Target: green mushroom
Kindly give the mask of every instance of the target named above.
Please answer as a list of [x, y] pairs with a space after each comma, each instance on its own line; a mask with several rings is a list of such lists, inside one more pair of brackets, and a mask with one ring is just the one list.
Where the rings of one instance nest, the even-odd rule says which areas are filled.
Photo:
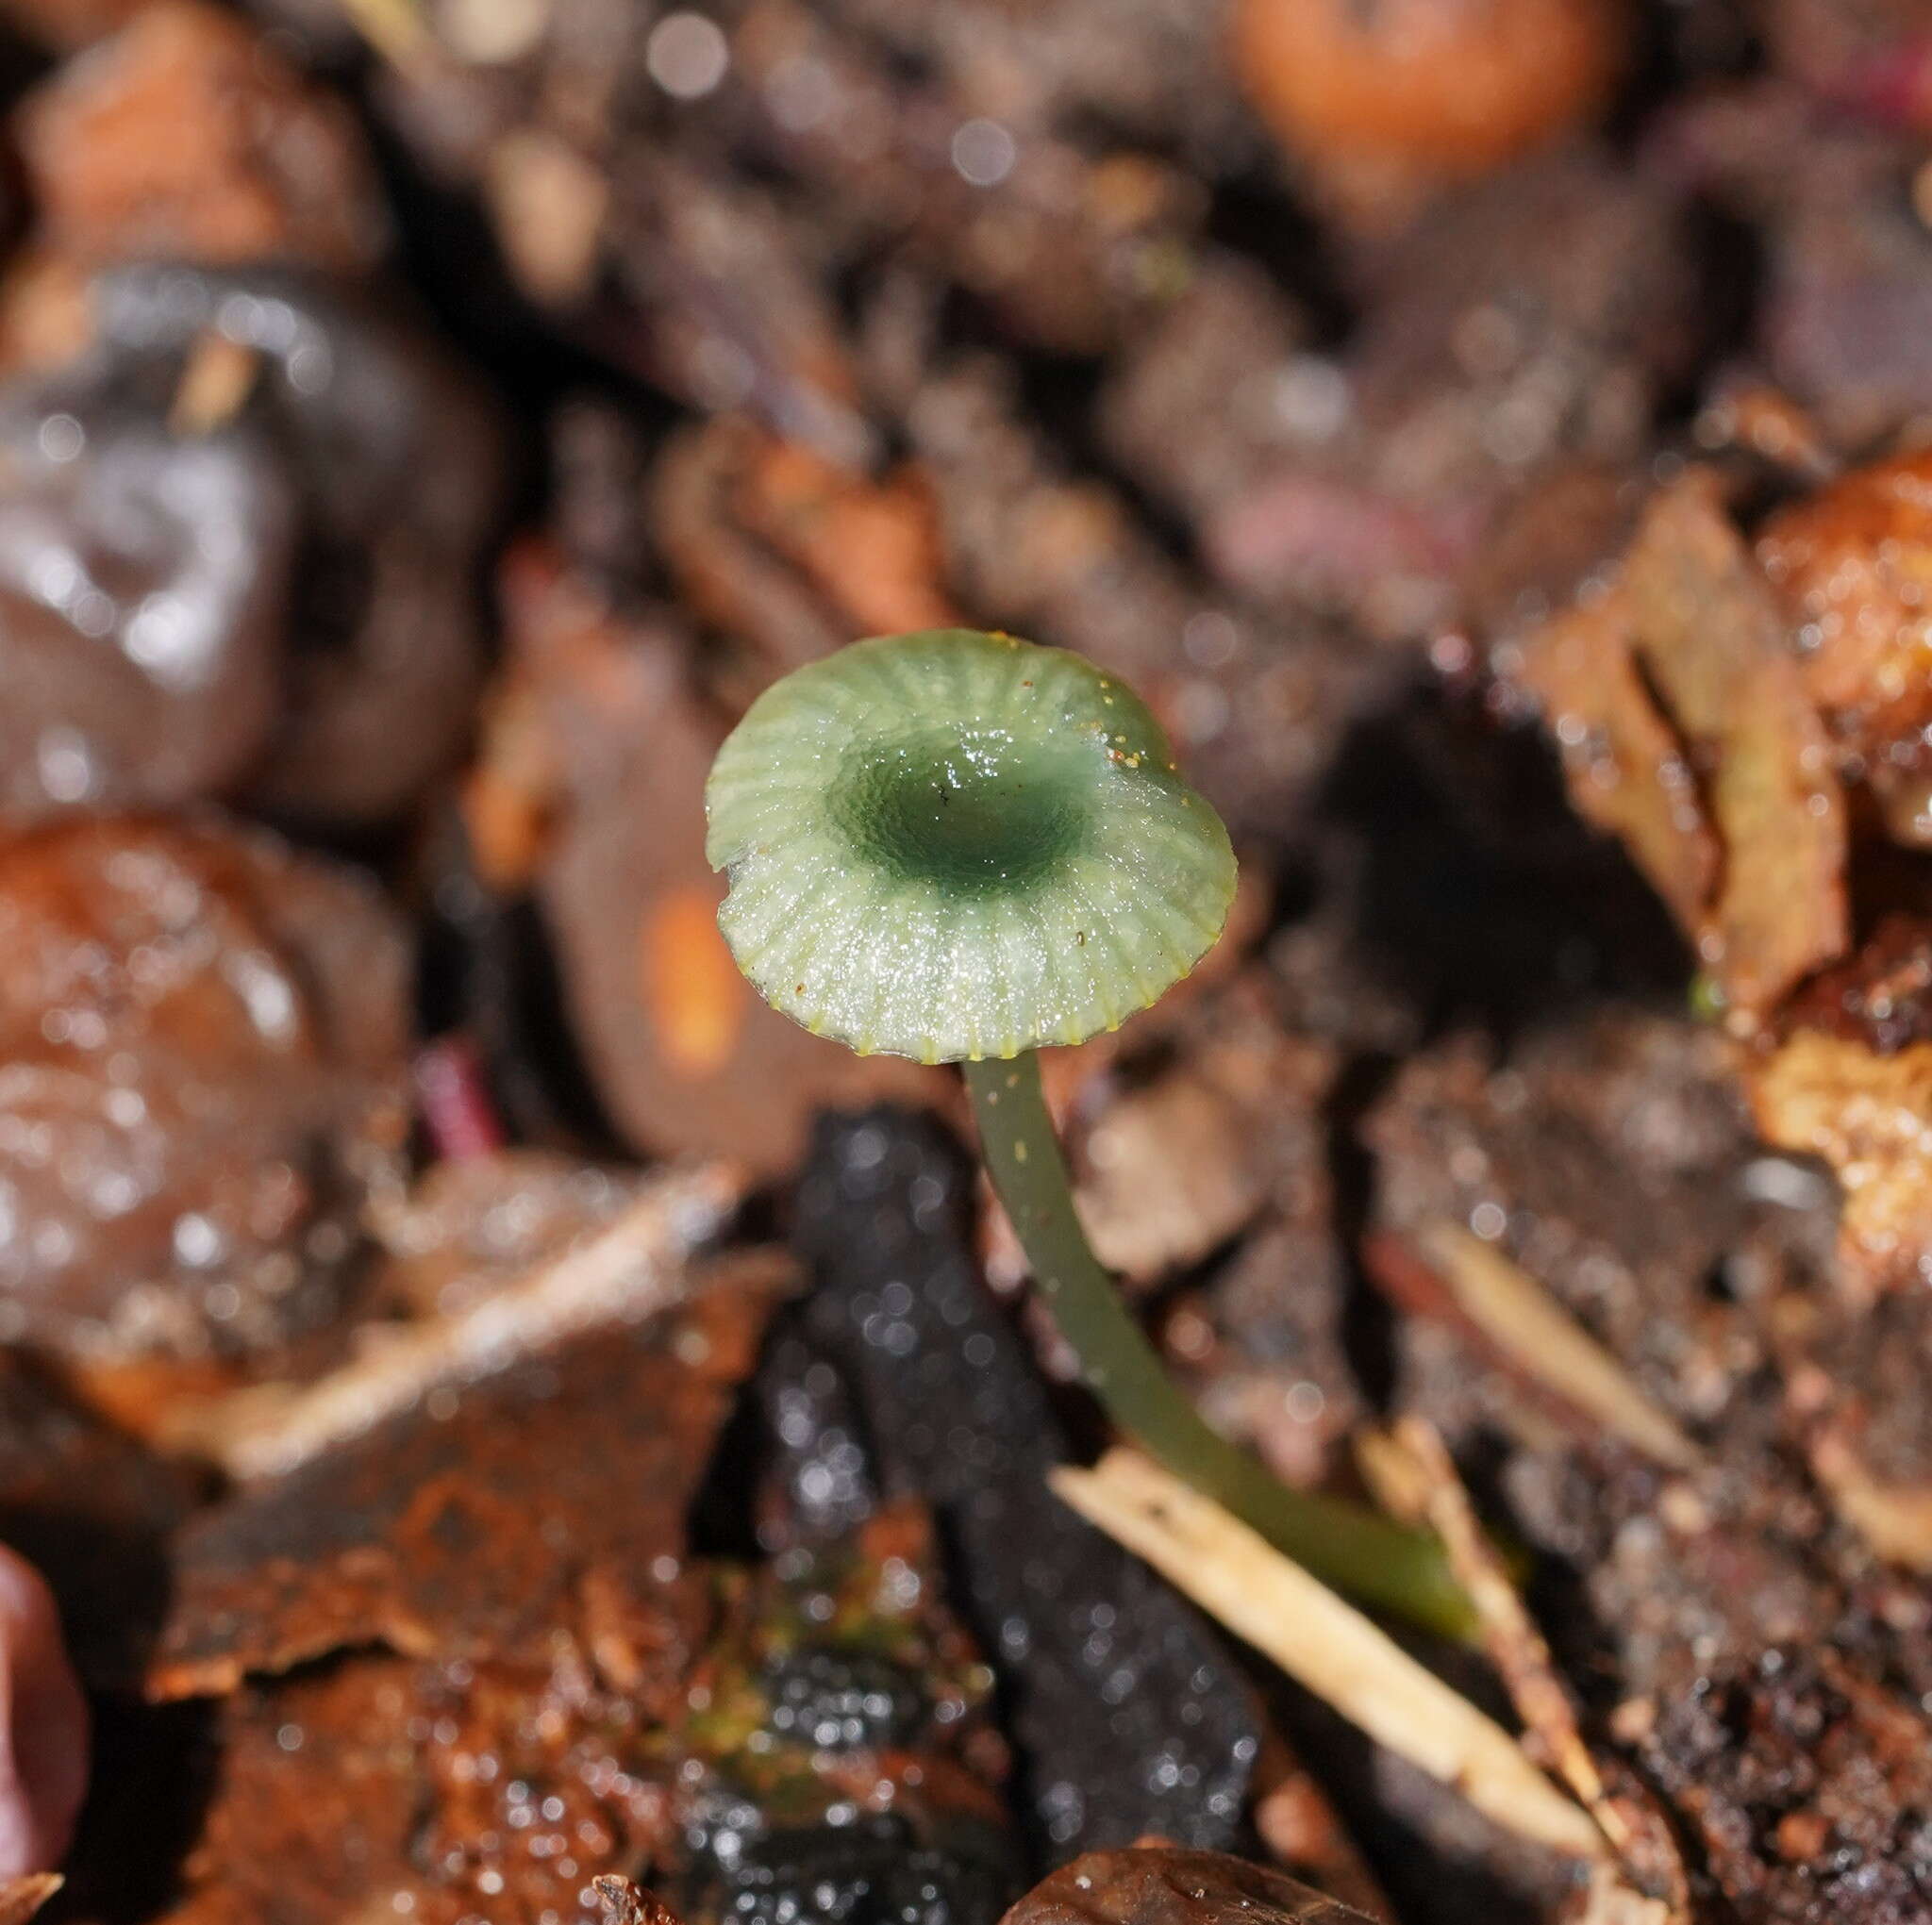
[[1209, 1427], [1172, 1381], [1088, 1243], [1074, 1208], [1067, 1169], [1042, 1098], [1036, 1050], [1079, 1043], [1152, 1004], [1192, 969], [1220, 935], [1235, 893], [1236, 859], [1221, 819], [1181, 778], [1161, 728], [1133, 692], [1080, 656], [1000, 635], [949, 629], [862, 641], [796, 671], [761, 694], [720, 751], [707, 787], [708, 860], [730, 879], [719, 923], [742, 971], [769, 1003], [812, 1030], [858, 1050], [962, 1065], [991, 1176], [1088, 1385], [1122, 1432], [1326, 1581], [1431, 1627], [1461, 1633], [1470, 1617], [1436, 1541], [1342, 1501], [1293, 1491]]

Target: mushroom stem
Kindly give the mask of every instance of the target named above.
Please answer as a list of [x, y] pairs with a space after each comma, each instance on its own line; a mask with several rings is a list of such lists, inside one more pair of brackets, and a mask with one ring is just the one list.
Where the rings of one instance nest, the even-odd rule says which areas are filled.
[[1009, 1059], [963, 1063], [988, 1170], [1062, 1334], [1078, 1357], [1084, 1380], [1118, 1428], [1175, 1474], [1237, 1516], [1314, 1575], [1360, 1600], [1447, 1635], [1467, 1635], [1474, 1619], [1435, 1536], [1405, 1528], [1344, 1500], [1292, 1489], [1210, 1427], [1169, 1377], [1153, 1346], [1094, 1255], [1075, 1214], [1067, 1167], [1044, 1102], [1037, 1054], [1029, 1051]]

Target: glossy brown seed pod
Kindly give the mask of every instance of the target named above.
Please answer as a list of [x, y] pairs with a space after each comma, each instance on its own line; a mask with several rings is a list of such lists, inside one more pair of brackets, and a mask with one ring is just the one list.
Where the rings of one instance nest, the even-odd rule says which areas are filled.
[[1622, 16], [1612, 0], [1241, 0], [1235, 11], [1236, 76], [1253, 105], [1287, 146], [1357, 207], [1410, 201], [1419, 191], [1482, 174], [1596, 115], [1614, 82], [1623, 56]]

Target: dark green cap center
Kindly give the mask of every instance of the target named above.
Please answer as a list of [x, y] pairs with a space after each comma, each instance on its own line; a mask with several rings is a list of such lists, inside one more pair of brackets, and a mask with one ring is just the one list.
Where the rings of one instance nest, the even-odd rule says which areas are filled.
[[1180, 779], [1161, 729], [1135, 695], [1084, 658], [998, 635], [941, 631], [863, 641], [798, 670], [761, 695], [721, 750], [708, 787], [708, 857], [731, 875], [720, 923], [742, 970], [774, 1005], [862, 1051], [883, 1050], [933, 1061], [1010, 1055], [1043, 1043], [1075, 1043], [1146, 1005], [1189, 971], [1223, 928], [1235, 885], [1234, 855], [1220, 820]]
[[831, 817], [857, 856], [903, 882], [924, 882], [945, 889], [976, 893], [1023, 886], [1048, 877], [1082, 842], [1092, 779], [1062, 745], [1021, 741], [1006, 729], [957, 728], [913, 732], [872, 745], [836, 780], [829, 799]]

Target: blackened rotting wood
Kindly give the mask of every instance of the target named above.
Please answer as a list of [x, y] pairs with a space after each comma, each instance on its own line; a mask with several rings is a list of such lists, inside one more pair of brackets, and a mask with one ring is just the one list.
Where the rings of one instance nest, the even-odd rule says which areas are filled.
[[[797, 1200], [793, 1242], [817, 1277], [797, 1321], [804, 1343], [775, 1346], [768, 1365], [831, 1367], [850, 1386], [858, 1421], [881, 1446], [883, 1482], [916, 1493], [933, 1508], [952, 1564], [955, 1601], [999, 1670], [1008, 1732], [1020, 1753], [1025, 1804], [1039, 1846], [1049, 1859], [1155, 1834], [1197, 1848], [1236, 1842], [1259, 1734], [1253, 1705], [1227, 1652], [1198, 1618], [1141, 1566], [1058, 1504], [1044, 1474], [1069, 1452], [1024, 1342], [988, 1295], [967, 1236], [971, 1171], [960, 1152], [931, 1120], [880, 1109], [822, 1120]], [[784, 1442], [793, 1452], [810, 1448], [803, 1420]], [[814, 1405], [802, 1394], [790, 1406], [799, 1419]], [[783, 1391], [766, 1380], [767, 1409]], [[822, 1408], [830, 1386], [815, 1378]]]
[[[800, 1324], [806, 1313], [785, 1312], [762, 1360], [757, 1385], [762, 1418], [776, 1445], [775, 1482], [794, 1529], [808, 1541], [833, 1541], [855, 1530], [874, 1512], [880, 1501], [875, 1452], [851, 1385]], [[724, 1469], [729, 1452], [721, 1449], [718, 1464]]]

